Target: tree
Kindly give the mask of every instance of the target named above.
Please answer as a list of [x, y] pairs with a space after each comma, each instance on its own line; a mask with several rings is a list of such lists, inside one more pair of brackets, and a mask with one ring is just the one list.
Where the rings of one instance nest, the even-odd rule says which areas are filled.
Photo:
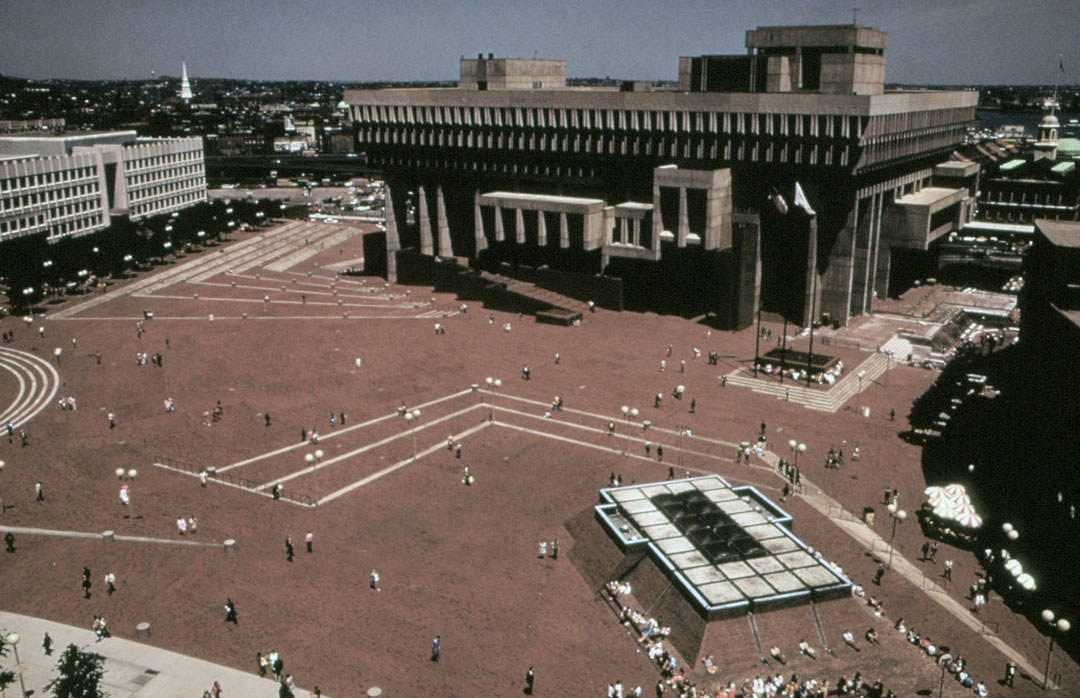
[[[13, 685], [16, 679], [16, 674], [10, 670], [0, 670], [0, 695], [4, 692], [7, 687]], [[6, 632], [0, 634], [0, 657], [6, 657], [7, 655], [6, 643], [4, 639], [6, 636]]]
[[68, 644], [57, 664], [58, 677], [46, 684], [45, 691], [51, 691], [53, 698], [103, 698], [104, 694], [99, 685], [104, 672], [103, 667], [104, 658], [99, 654], [80, 650], [75, 644]]

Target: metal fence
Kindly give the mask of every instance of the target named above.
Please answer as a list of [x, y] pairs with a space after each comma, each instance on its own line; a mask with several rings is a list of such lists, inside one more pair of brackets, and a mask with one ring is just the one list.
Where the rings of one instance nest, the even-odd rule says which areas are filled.
[[[266, 483], [262, 483], [228, 473], [217, 473], [214, 468], [209, 468], [189, 463], [168, 456], [158, 456], [154, 462], [197, 476], [205, 470], [208, 480], [216, 480], [263, 496], [272, 497], [271, 493], [263, 489]], [[317, 502], [311, 496], [282, 488], [279, 495], [280, 499], [304, 506], [315, 507]]]

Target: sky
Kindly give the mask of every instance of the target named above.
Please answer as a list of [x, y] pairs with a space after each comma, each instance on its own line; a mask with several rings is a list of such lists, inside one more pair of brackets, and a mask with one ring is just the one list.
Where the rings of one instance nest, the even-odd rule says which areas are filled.
[[392, 81], [456, 80], [460, 56], [534, 57], [566, 59], [568, 76], [647, 80], [677, 80], [678, 56], [745, 53], [745, 31], [759, 26], [802, 24], [850, 24], [856, 6], [858, 23], [888, 32], [886, 81], [911, 84], [1051, 84], [1059, 74], [1059, 52], [1066, 69], [1062, 84], [1080, 83], [1080, 7], [1075, 0], [511, 0], [318, 0], [310, 3], [293, 0], [0, 0], [0, 74], [23, 78], [140, 79], [156, 74], [179, 75], [181, 58], [186, 58], [190, 76], [272, 80]]

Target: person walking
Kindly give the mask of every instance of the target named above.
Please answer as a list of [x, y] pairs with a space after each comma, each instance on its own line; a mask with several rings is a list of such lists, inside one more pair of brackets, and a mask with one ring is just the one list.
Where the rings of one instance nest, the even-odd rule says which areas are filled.
[[313, 534], [309, 529], [305, 536], [305, 544], [307, 553], [313, 553]]
[[35, 483], [36, 502], [42, 502], [46, 500], [43, 493], [43, 485], [40, 480]]
[[116, 591], [115, 582], [115, 575], [111, 572], [107, 572], [105, 575], [104, 580], [107, 585], [107, 595], [110, 596]]
[[532, 666], [530, 666], [527, 671], [525, 677], [526, 686], [525, 691], [526, 695], [532, 695], [534, 688], [535, 675]]
[[228, 597], [225, 605], [226, 615], [225, 622], [230, 622], [238, 625], [237, 613], [234, 602]]
[[380, 576], [374, 568], [371, 572], [369, 579], [369, 583], [370, 589], [374, 590], [379, 591], [378, 585], [380, 580]]
[[109, 424], [109, 428], [111, 429], [115, 428], [115, 414], [109, 411], [107, 417]]
[[440, 636], [436, 635], [432, 641], [431, 650], [431, 661], [438, 663], [440, 659], [440, 653], [441, 649]]
[[953, 560], [946, 560], [944, 563], [943, 579], [944, 578], [951, 581], [951, 576], [953, 565]]
[[291, 535], [287, 535], [285, 543], [287, 561], [292, 563], [294, 556], [294, 551], [293, 544], [291, 539]]
[[1006, 663], [1005, 676], [1003, 683], [1011, 687], [1014, 687], [1014, 679], [1017, 669], [1016, 663], [1011, 659]]
[[91, 599], [91, 594], [90, 590], [92, 586], [91, 577], [91, 572], [88, 567], [84, 567], [82, 574], [82, 580], [81, 584], [85, 599]]
[[43, 639], [42, 644], [43, 649], [46, 656], [50, 656], [54, 653], [52, 651], [53, 641], [48, 632], [45, 632]]

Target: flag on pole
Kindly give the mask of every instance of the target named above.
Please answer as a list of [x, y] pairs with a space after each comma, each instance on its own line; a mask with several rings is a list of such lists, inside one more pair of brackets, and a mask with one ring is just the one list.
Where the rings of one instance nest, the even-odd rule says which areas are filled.
[[1064, 67], [1063, 62], [1063, 54], [1059, 54], [1059, 67], [1060, 71], [1063, 75], [1067, 74]]
[[788, 205], [780, 193], [773, 186], [772, 191], [771, 198], [776, 208], [782, 215], [786, 215], [788, 212]]
[[795, 185], [794, 204], [801, 208], [810, 216], [815, 216], [816, 214], [812, 207], [810, 205], [808, 200], [799, 183], [797, 181]]

